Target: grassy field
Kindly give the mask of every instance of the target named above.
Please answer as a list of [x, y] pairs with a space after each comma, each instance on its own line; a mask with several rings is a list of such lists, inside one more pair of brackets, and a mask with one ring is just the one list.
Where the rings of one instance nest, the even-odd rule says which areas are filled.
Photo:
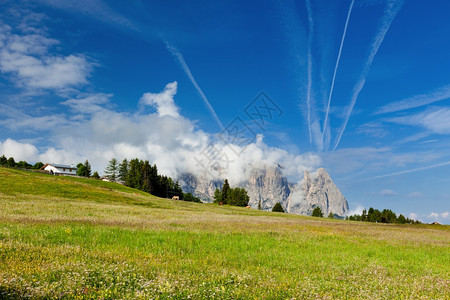
[[252, 299], [318, 298], [323, 299], [341, 298], [392, 299], [449, 299], [450, 287], [450, 226], [374, 224], [314, 218], [207, 204], [199, 204], [158, 198], [117, 184], [86, 179], [53, 176], [0, 168], [0, 298], [65, 299], [181, 298]]

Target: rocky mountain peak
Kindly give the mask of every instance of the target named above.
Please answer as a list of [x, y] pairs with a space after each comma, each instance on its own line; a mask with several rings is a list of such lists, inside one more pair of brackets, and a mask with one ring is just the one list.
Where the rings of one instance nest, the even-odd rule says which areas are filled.
[[[313, 208], [320, 206], [325, 216], [331, 212], [343, 216], [348, 212], [348, 204], [345, 198], [333, 182], [325, 169], [321, 168], [312, 174], [306, 170], [302, 181], [298, 184], [289, 184], [287, 178], [282, 175], [282, 167], [278, 164], [256, 168], [254, 168], [250, 173], [248, 180], [238, 185], [246, 189], [250, 198], [249, 206], [256, 209], [260, 205], [263, 210], [271, 210], [278, 201], [288, 213], [311, 215]], [[223, 181], [209, 181], [203, 178], [201, 179], [196, 178], [191, 174], [184, 174], [179, 179], [181, 185], [184, 191], [192, 193], [201, 199], [205, 202], [212, 202], [215, 189], [222, 187]]]

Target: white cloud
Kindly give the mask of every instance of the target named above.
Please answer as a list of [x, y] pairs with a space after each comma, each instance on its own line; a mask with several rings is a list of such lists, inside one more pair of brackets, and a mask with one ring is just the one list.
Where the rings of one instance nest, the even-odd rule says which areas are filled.
[[13, 34], [11, 27], [4, 25], [0, 27], [0, 71], [5, 74], [8, 74], [12, 76], [11, 80], [17, 85], [33, 89], [50, 89], [57, 90], [76, 86], [87, 83], [87, 78], [90, 74], [92, 70], [92, 65], [85, 56], [80, 54], [64, 56], [53, 53], [50, 50], [52, 46], [58, 44], [58, 41], [48, 38], [42, 33], [28, 33], [21, 35]]
[[81, 95], [75, 99], [70, 99], [63, 102], [62, 104], [69, 106], [74, 112], [84, 114], [91, 114], [102, 111], [104, 109], [102, 105], [108, 104], [113, 94], [96, 93], [98, 94], [93, 94]]
[[381, 191], [381, 195], [384, 196], [397, 196], [400, 195], [396, 192], [392, 190], [388, 189], [384, 189]]
[[358, 133], [363, 133], [370, 136], [378, 138], [382, 138], [386, 136], [389, 132], [384, 128], [382, 123], [374, 122], [370, 122], [364, 124], [360, 126], [357, 130]]
[[24, 160], [25, 161], [35, 161], [38, 156], [38, 149], [34, 145], [26, 143], [21, 143], [14, 140], [8, 138], [4, 142], [0, 142], [0, 155], [4, 155], [9, 158], [9, 157], [13, 157], [16, 161], [16, 162]]
[[447, 85], [440, 88], [429, 93], [417, 95], [412, 97], [391, 103], [381, 107], [374, 114], [381, 114], [395, 112], [419, 107], [423, 106], [440, 101], [445, 100], [450, 98], [450, 85]]
[[433, 213], [431, 213], [426, 217], [436, 219], [440, 216], [439, 215], [438, 213], [431, 212]]
[[140, 105], [148, 105], [152, 106], [156, 109], [159, 116], [166, 116], [179, 117], [179, 108], [175, 104], [173, 98], [177, 91], [177, 83], [176, 81], [166, 85], [165, 89], [160, 93], [145, 93], [139, 101]]
[[426, 196], [422, 193], [420, 192], [412, 192], [408, 194], [407, 193], [407, 197], [412, 198], [422, 198]]
[[425, 217], [426, 222], [430, 223], [433, 222], [437, 222], [443, 224], [449, 224], [450, 220], [450, 212], [446, 211], [447, 212], [438, 213], [436, 212], [432, 212]]
[[4, 116], [0, 121], [0, 125], [10, 129], [14, 131], [21, 131], [25, 132], [32, 131], [44, 131], [63, 126], [68, 124], [64, 114], [47, 115], [35, 117], [33, 117], [14, 108], [0, 103], [0, 115]]
[[409, 216], [409, 218], [414, 220], [418, 220], [418, 215], [415, 213], [410, 213]]
[[450, 134], [450, 108], [435, 108], [413, 115], [409, 116], [386, 119], [386, 121], [399, 124], [414, 126], [420, 126], [429, 131], [433, 133], [440, 134]]
[[[51, 147], [39, 154], [35, 153], [35, 161], [75, 164], [89, 159], [94, 169], [102, 173], [109, 160], [114, 157], [120, 160], [126, 158], [131, 159], [136, 157], [155, 163], [161, 173], [174, 177], [188, 171], [198, 176], [228, 178], [231, 185], [246, 180], [252, 168], [279, 163], [283, 168], [283, 174], [293, 182], [300, 180], [305, 170], [314, 170], [320, 166], [321, 159], [315, 154], [294, 155], [282, 149], [266, 145], [263, 141], [263, 136], [259, 135], [255, 140], [247, 145], [228, 144], [217, 136], [209, 134], [195, 127], [194, 122], [181, 116], [174, 100], [178, 85], [174, 82], [168, 84], [164, 90], [159, 93], [146, 93], [139, 101], [140, 105], [152, 105], [157, 110], [146, 114], [142, 111], [134, 113], [124, 113], [111, 110], [110, 94], [91, 94], [64, 101], [62, 105], [68, 107], [71, 113], [65, 116], [66, 122], [49, 129]], [[218, 155], [216, 159], [208, 160], [208, 151], [216, 148]], [[29, 116], [30, 128], [36, 119]], [[27, 130], [26, 124], [22, 124], [21, 130]], [[217, 165], [221, 167], [220, 172], [214, 169]]]
[[358, 204], [355, 209], [350, 210], [347, 214], [349, 216], [357, 214], [358, 215], [362, 215], [362, 213], [365, 208], [361, 205]]
[[116, 12], [105, 2], [101, 0], [66, 0], [62, 1], [58, 0], [36, 0], [40, 4], [45, 4], [54, 8], [65, 10], [66, 12], [74, 14], [83, 14], [106, 23], [111, 25], [118, 26], [123, 26], [130, 29], [134, 30], [139, 31], [135, 24], [128, 19], [122, 15]]

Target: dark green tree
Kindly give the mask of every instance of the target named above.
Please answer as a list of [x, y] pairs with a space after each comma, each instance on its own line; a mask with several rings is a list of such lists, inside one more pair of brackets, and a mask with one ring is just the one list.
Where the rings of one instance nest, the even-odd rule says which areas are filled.
[[108, 180], [115, 182], [117, 179], [118, 175], [118, 171], [119, 167], [118, 162], [115, 158], [113, 158], [109, 161], [108, 165], [105, 170], [106, 178], [108, 178]]
[[149, 161], [145, 161], [142, 166], [142, 172], [141, 170], [142, 178], [142, 185], [141, 189], [146, 192], [148, 193], [155, 194], [155, 190], [153, 186], [152, 179], [152, 167], [149, 163]]
[[249, 201], [249, 197], [247, 194], [246, 190], [242, 188], [229, 188], [227, 198], [225, 202], [230, 205], [239, 206], [247, 206]]
[[33, 167], [33, 169], [39, 169], [45, 165], [41, 162], [37, 162]]
[[95, 171], [92, 176], [92, 178], [96, 179], [100, 179], [100, 177], [97, 171]]
[[7, 164], [5, 164], [9, 167], [16, 167], [16, 163], [13, 157], [11, 157], [7, 160]]
[[192, 193], [184, 193], [183, 198], [184, 201], [193, 202], [201, 203], [201, 200], [198, 198], [192, 195]]
[[328, 218], [333, 219], [334, 219], [334, 214], [330, 211], [329, 215], [328, 213]]
[[91, 166], [89, 162], [88, 161], [87, 159], [84, 164], [85, 170], [86, 174], [85, 172], [85, 177], [90, 177], [91, 175]]
[[129, 166], [127, 159], [125, 159], [119, 164], [118, 169], [118, 179], [123, 182], [126, 182], [128, 174]]
[[84, 164], [82, 163], [77, 164], [77, 173], [76, 171], [77, 176], [88, 177], [92, 176], [91, 175], [91, 167], [87, 159], [86, 162]]
[[227, 179], [225, 179], [222, 189], [221, 194], [222, 194], [221, 196], [223, 204], [227, 204], [229, 189], [230, 191], [230, 186]]
[[28, 169], [32, 167], [33, 166], [29, 164], [25, 161], [20, 161], [17, 163], [17, 167], [20, 168], [24, 169]]
[[285, 212], [281, 204], [279, 203], [281, 202], [277, 202], [272, 209], [272, 212], [280, 212], [284, 213]]
[[[169, 190], [169, 198], [171, 198], [174, 196], [178, 196], [180, 200], [184, 200], [184, 195], [182, 190], [180, 186], [178, 181], [177, 180], [174, 184], [172, 180], [172, 185]], [[171, 179], [170, 176], [169, 178]]]
[[388, 209], [384, 209], [381, 213], [381, 222], [386, 223], [396, 223], [397, 221], [397, 217], [395, 213], [392, 210]]
[[363, 209], [361, 217], [361, 221], [368, 221], [367, 212], [367, 210], [365, 209]]
[[84, 177], [86, 173], [86, 170], [84, 165], [82, 164], [84, 163], [78, 163], [77, 166], [77, 173], [76, 171], [77, 176], [82, 176]]
[[215, 192], [214, 193], [214, 199], [213, 203], [217, 203], [217, 204], [221, 202], [222, 202], [222, 194], [220, 189], [216, 188]]
[[406, 219], [401, 213], [398, 217], [397, 222], [401, 224], [405, 224], [406, 223]]
[[4, 156], [6, 155], [2, 155], [0, 158], [0, 165], [4, 166], [8, 165], [7, 164], [8, 159]]
[[261, 199], [259, 199], [258, 204], [258, 210], [262, 210]]
[[129, 169], [127, 178], [126, 185], [134, 188], [141, 189], [142, 187], [142, 174], [141, 172], [143, 163], [142, 159], [141, 161], [137, 158], [130, 160], [129, 165]]
[[316, 207], [313, 209], [312, 216], [315, 217], [323, 217], [323, 215], [322, 211], [320, 207]]

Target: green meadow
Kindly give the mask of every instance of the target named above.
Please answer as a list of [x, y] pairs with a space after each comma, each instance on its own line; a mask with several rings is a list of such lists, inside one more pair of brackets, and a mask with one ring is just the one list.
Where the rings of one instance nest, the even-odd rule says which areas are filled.
[[308, 217], [211, 204], [200, 204], [159, 198], [118, 184], [88, 179], [60, 177], [11, 169], [0, 168], [0, 299], [28, 298], [33, 299], [207, 299], [343, 299], [450, 299], [450, 226], [378, 224]]

